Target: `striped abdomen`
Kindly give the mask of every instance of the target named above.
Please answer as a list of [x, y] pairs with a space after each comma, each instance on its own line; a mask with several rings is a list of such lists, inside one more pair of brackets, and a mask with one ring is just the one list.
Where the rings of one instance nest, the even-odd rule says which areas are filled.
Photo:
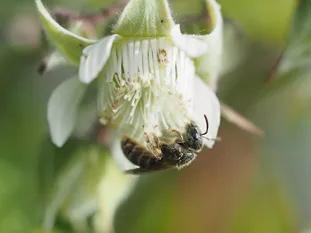
[[122, 138], [121, 147], [124, 154], [128, 159], [129, 161], [143, 169], [154, 169], [159, 168], [163, 166], [163, 160], [160, 160], [155, 157], [152, 153], [141, 144], [133, 139], [125, 136]]

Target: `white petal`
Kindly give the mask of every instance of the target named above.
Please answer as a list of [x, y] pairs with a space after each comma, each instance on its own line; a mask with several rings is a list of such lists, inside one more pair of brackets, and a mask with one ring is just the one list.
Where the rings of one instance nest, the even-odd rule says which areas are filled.
[[202, 55], [208, 51], [208, 47], [207, 43], [203, 42], [200, 40], [191, 35], [183, 35], [180, 30], [180, 25], [175, 25], [172, 30], [171, 32], [171, 36], [174, 43], [179, 49], [183, 51], [190, 57], [194, 58], [202, 56]]
[[104, 66], [109, 58], [114, 41], [120, 37], [117, 35], [112, 35], [107, 37], [106, 37], [101, 40], [97, 43], [93, 45], [87, 47], [83, 50], [83, 54], [80, 60], [79, 77], [82, 83], [89, 83], [93, 81], [99, 74], [102, 70]]
[[72, 132], [75, 126], [78, 108], [83, 96], [86, 89], [86, 86], [80, 83], [77, 77], [73, 77], [65, 81], [53, 91], [48, 103], [48, 121], [51, 135], [53, 143], [60, 147], [64, 144]]
[[212, 139], [217, 139], [218, 130], [220, 123], [220, 104], [218, 99], [214, 92], [199, 78], [195, 76], [194, 80], [193, 97], [193, 111], [194, 109], [193, 117], [195, 122], [204, 133], [206, 129], [206, 124], [204, 119], [204, 115], [206, 115], [209, 123], [208, 133], [206, 137], [212, 140], [204, 140], [206, 147], [212, 148], [215, 142], [216, 141]]

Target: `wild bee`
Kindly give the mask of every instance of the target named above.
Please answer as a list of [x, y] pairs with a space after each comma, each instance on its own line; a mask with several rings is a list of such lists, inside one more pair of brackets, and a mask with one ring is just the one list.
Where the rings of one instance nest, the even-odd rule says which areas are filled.
[[138, 174], [155, 171], [164, 170], [175, 167], [178, 168], [185, 164], [189, 164], [193, 160], [196, 155], [192, 152], [187, 152], [183, 147], [176, 143], [169, 144], [161, 143], [160, 146], [162, 150], [162, 157], [160, 158], [157, 157], [145, 147], [131, 138], [127, 137], [123, 137], [122, 144], [122, 149], [127, 158], [134, 164], [140, 167], [138, 168], [126, 171], [125, 173]]
[[198, 126], [193, 123], [189, 123], [186, 127], [185, 133], [181, 134], [177, 129], [170, 132], [177, 134], [177, 139], [172, 143], [166, 143], [162, 141], [153, 133], [153, 143], [151, 141], [146, 133], [144, 134], [147, 144], [147, 148], [143, 145], [129, 137], [123, 137], [121, 145], [123, 151], [125, 155], [131, 162], [140, 167], [138, 168], [126, 171], [126, 173], [137, 174], [174, 168], [181, 169], [191, 163], [195, 159], [197, 155], [203, 148], [203, 136], [207, 134], [208, 130], [208, 121], [206, 116], [204, 115], [206, 123], [206, 132], [202, 133]]

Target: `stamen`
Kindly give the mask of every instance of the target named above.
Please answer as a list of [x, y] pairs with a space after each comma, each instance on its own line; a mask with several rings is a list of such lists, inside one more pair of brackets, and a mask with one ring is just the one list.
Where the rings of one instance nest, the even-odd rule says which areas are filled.
[[144, 40], [142, 43], [142, 61], [143, 67], [142, 72], [144, 77], [145, 77], [149, 76], [150, 72], [149, 73], [150, 68], [149, 70], [149, 64], [148, 47], [149, 42], [148, 40]]
[[133, 42], [129, 42], [128, 45], [128, 56], [129, 60], [125, 60], [122, 62], [130, 64], [128, 63], [132, 62], [131, 63], [128, 67], [129, 67], [129, 79], [132, 79], [133, 77], [137, 77], [137, 70], [138, 72], [136, 65], [137, 67], [134, 51], [134, 44]]
[[146, 130], [148, 129], [153, 130], [153, 125], [159, 125], [158, 131], [163, 131], [169, 129], [184, 127], [187, 117], [191, 94], [191, 83], [195, 73], [193, 61], [176, 47], [166, 38], [161, 38], [157, 39], [151, 39], [122, 42], [113, 46], [110, 58], [104, 70], [100, 76], [100, 88], [98, 98], [98, 107], [100, 116], [114, 122], [118, 122], [120, 130], [125, 131], [138, 139], [141, 138], [143, 130], [141, 126], [144, 125]]

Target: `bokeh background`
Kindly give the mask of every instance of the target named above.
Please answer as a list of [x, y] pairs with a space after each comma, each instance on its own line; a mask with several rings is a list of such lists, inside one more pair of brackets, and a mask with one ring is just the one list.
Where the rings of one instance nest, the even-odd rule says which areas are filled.
[[[276, 77], [270, 83], [266, 81], [272, 68], [286, 45], [290, 26], [298, 2], [291, 0], [263, 0], [259, 1], [237, 0], [218, 0], [227, 19], [225, 39], [228, 51], [226, 58], [226, 69], [223, 73], [219, 83], [218, 95], [221, 100], [244, 115], [265, 131], [265, 136], [261, 138], [250, 134], [223, 120], [220, 129], [221, 142], [216, 144], [213, 150], [204, 151], [191, 166], [180, 172], [171, 171], [144, 176], [138, 181], [138, 185], [118, 209], [115, 220], [116, 233], [176, 233], [282, 233], [303, 232], [311, 226], [311, 84], [307, 69], [293, 72], [285, 77]], [[72, 74], [74, 70], [63, 68], [51, 71], [42, 76], [38, 74], [38, 68], [44, 56], [52, 50], [43, 37], [33, 1], [9, 0], [2, 0], [0, 10], [0, 176], [0, 233], [17, 233], [32, 232], [40, 227], [43, 212], [42, 203], [42, 181], [47, 171], [53, 166], [53, 174], [63, 167], [74, 148], [81, 146], [80, 142], [71, 141], [65, 150], [56, 150], [49, 142], [46, 115], [46, 105], [52, 90], [64, 79]], [[81, 13], [93, 12], [104, 8], [114, 1], [96, 0], [55, 0], [44, 2], [50, 9], [54, 7], [65, 7]], [[175, 19], [201, 14], [202, 9], [202, 1], [172, 0], [171, 4]], [[76, 232], [60, 216], [55, 232]], [[52, 188], [54, 179], [43, 180], [45, 186]]]

